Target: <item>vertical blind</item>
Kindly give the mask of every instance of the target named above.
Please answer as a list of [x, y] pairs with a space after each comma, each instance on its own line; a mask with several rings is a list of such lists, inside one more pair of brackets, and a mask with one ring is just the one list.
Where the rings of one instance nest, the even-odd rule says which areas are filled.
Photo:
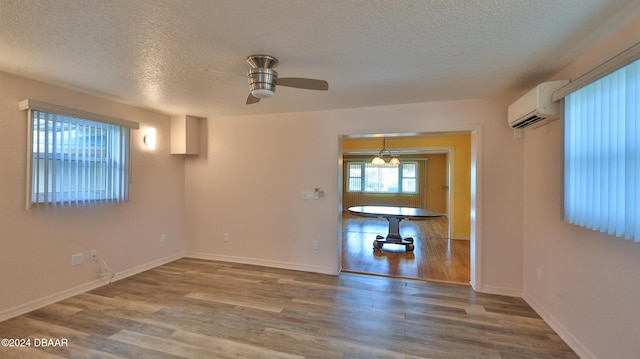
[[[108, 121], [122, 123], [109, 123], [65, 114], [72, 112], [59, 107], [61, 113], [57, 113], [54, 105], [29, 107], [29, 147], [28, 204], [43, 204], [57, 206], [82, 205], [98, 201], [113, 201], [118, 202], [128, 200], [129, 190], [130, 155], [130, 128], [127, 121]], [[28, 106], [21, 103], [21, 108]]]
[[380, 193], [407, 193], [414, 194], [418, 192], [417, 185], [417, 161], [410, 162], [404, 161], [399, 164], [392, 164], [388, 163], [382, 164], [373, 164], [369, 162], [348, 162], [348, 171], [347, 192], [353, 192]]
[[640, 242], [640, 59], [566, 96], [565, 103], [565, 219], [570, 223], [619, 237]]
[[402, 174], [407, 176], [403, 184], [403, 188], [407, 189], [415, 186], [413, 193], [400, 193], [368, 192], [364, 191], [365, 185], [362, 176], [366, 176], [363, 168], [365, 163], [371, 164], [371, 156], [352, 156], [347, 155], [344, 160], [345, 170], [343, 173], [343, 183], [344, 189], [342, 200], [343, 208], [347, 208], [352, 206], [369, 205], [378, 205], [382, 204], [395, 206], [425, 208], [427, 207], [427, 158], [405, 158], [402, 163], [407, 164], [407, 162], [413, 163], [416, 167], [406, 166], [407, 172]]

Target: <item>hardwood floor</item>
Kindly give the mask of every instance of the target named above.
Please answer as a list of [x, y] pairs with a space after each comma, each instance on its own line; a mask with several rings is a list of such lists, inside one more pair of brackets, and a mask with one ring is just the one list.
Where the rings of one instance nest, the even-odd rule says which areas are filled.
[[405, 220], [400, 222], [400, 233], [405, 237], [410, 236], [414, 238], [415, 250], [407, 253], [404, 246], [392, 244], [385, 244], [381, 250], [373, 250], [372, 242], [378, 234], [386, 234], [388, 230], [388, 224], [387, 219], [357, 216], [346, 212], [343, 215], [343, 249], [342, 266], [343, 270], [360, 273], [365, 273], [464, 284], [468, 284], [470, 280], [470, 267], [469, 240], [448, 240], [448, 221], [445, 217], [437, 219], [421, 220]]
[[[375, 276], [367, 276], [346, 273], [336, 276], [185, 258], [73, 297], [21, 316], [0, 323], [0, 338], [31, 338], [32, 347], [0, 347], [0, 358], [247, 358], [463, 358], [578, 358], [571, 350], [522, 299], [476, 293], [466, 286]], [[68, 339], [67, 347], [33, 347], [34, 338]]]

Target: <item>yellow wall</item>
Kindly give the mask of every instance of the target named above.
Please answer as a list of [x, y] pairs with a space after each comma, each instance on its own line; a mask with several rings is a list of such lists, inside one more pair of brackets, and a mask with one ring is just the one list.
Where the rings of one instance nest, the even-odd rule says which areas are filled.
[[[452, 238], [461, 238], [468, 239], [470, 235], [470, 182], [471, 160], [471, 138], [469, 134], [455, 134], [451, 135], [434, 135], [399, 137], [391, 137], [386, 139], [386, 148], [392, 151], [439, 149], [453, 148], [453, 162], [452, 175], [453, 192], [451, 193], [453, 209], [453, 219]], [[343, 143], [343, 152], [378, 150], [382, 147], [382, 138], [344, 138]]]
[[428, 154], [428, 158], [426, 174], [426, 208], [439, 212], [447, 213], [447, 195], [448, 191], [442, 187], [447, 185], [448, 181], [447, 164], [447, 154]]

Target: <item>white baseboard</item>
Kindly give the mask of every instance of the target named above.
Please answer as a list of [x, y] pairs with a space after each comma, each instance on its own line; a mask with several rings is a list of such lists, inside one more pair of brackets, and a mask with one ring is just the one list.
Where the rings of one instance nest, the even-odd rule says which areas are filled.
[[521, 297], [522, 293], [520, 289], [509, 288], [505, 287], [493, 286], [482, 285], [481, 288], [473, 289], [481, 293], [499, 295], [514, 297]]
[[231, 256], [207, 253], [195, 252], [186, 252], [185, 257], [199, 259], [220, 261], [236, 263], [257, 265], [261, 266], [310, 272], [333, 275], [337, 275], [336, 269], [327, 267], [317, 266], [304, 264], [276, 261], [244, 257]]
[[558, 320], [541, 306], [526, 290], [523, 294], [523, 298], [534, 310], [567, 344], [571, 349], [575, 351], [578, 356], [583, 359], [597, 359], [595, 355], [588, 350], [579, 340], [572, 335], [570, 331], [565, 328]]
[[43, 307], [79, 294], [95, 289], [108, 283], [108, 280], [100, 280], [98, 279], [54, 294], [29, 302], [25, 303], [15, 307], [0, 312], [0, 322], [29, 312]]
[[[0, 322], [32, 311], [71, 297], [76, 295], [81, 294], [110, 283], [105, 279], [97, 279], [53, 294], [0, 312]], [[112, 281], [116, 281], [173, 261], [184, 257], [184, 253], [182, 252], [138, 266], [126, 270], [121, 272], [117, 272]]]
[[185, 252], [180, 252], [167, 257], [161, 258], [148, 263], [125, 270], [126, 271], [117, 272], [113, 280], [114, 281], [120, 280], [139, 273], [146, 271], [165, 264], [185, 257]]

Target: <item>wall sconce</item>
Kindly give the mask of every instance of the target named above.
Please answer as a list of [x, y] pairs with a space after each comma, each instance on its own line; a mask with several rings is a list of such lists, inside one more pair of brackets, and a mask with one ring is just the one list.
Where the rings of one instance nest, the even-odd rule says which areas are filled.
[[156, 129], [154, 128], [149, 128], [146, 132], [144, 138], [144, 142], [148, 149], [151, 150], [155, 150], [156, 148]]

